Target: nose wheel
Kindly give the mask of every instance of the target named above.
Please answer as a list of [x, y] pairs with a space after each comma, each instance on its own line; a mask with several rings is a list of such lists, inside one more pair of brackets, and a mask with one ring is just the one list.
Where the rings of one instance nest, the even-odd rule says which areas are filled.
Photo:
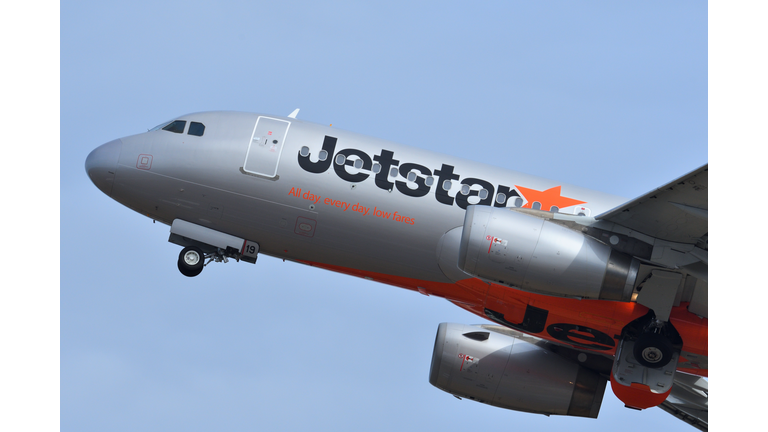
[[203, 269], [205, 256], [201, 249], [193, 246], [189, 246], [184, 248], [179, 255], [178, 266], [179, 271], [184, 275], [188, 277], [193, 277], [199, 275]]
[[[207, 254], [199, 248], [195, 246], [187, 246], [180, 253], [178, 261], [178, 268], [181, 273], [188, 277], [193, 277], [199, 275], [202, 271], [204, 267], [212, 262], [229, 262], [229, 257], [239, 261], [242, 257], [231, 251], [220, 248]], [[242, 259], [248, 262], [255, 263], [256, 259], [253, 257], [246, 257]]]

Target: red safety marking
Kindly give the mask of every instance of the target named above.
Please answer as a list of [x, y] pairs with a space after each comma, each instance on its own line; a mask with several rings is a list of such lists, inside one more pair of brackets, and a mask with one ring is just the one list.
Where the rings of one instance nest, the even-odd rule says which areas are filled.
[[491, 248], [494, 242], [494, 239], [496, 238], [492, 238], [490, 242], [488, 253], [490, 254]]
[[247, 240], [246, 241], [245, 239], [242, 247], [240, 253], [242, 256], [244, 253], [244, 251], [246, 246]]
[[460, 355], [462, 358], [462, 365], [461, 363], [460, 372], [463, 368], [463, 366], [466, 356], [460, 354]]

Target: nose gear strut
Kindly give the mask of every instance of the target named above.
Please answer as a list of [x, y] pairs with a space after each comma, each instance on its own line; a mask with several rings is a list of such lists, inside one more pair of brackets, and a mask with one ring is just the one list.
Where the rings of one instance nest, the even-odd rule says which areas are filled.
[[259, 244], [255, 242], [214, 230], [207, 227], [176, 219], [171, 226], [171, 234], [168, 241], [184, 247], [181, 252], [178, 259], [178, 269], [184, 276], [191, 277], [199, 275], [205, 266], [213, 262], [228, 262], [230, 258], [255, 264], [259, 249]]

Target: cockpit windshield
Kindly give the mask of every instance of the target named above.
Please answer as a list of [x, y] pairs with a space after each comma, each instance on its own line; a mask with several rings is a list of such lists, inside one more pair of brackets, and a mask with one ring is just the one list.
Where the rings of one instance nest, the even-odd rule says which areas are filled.
[[183, 120], [176, 120], [172, 122], [163, 127], [162, 130], [164, 130], [176, 133], [183, 133], [187, 122]]
[[151, 131], [149, 132], [156, 131], [163, 129], [166, 126], [170, 124], [174, 120], [168, 120], [170, 121], [166, 121], [148, 130]]
[[[149, 130], [150, 132], [154, 131], [163, 130], [181, 134], [185, 131], [187, 121], [183, 120], [170, 120], [172, 121], [167, 121]], [[190, 125], [188, 135], [203, 136], [205, 129], [205, 125], [201, 123], [197, 122], [190, 122]]]
[[183, 133], [186, 125], [186, 121], [182, 120], [171, 120], [173, 121], [168, 121], [161, 124], [149, 130], [150, 132], [153, 131], [164, 130], [176, 133]]

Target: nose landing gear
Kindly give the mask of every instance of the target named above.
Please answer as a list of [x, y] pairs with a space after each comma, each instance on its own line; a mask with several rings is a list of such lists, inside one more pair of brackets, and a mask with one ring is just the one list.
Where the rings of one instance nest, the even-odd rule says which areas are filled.
[[175, 219], [171, 227], [171, 234], [168, 241], [184, 247], [179, 255], [178, 262], [178, 269], [184, 276], [194, 277], [200, 274], [205, 266], [213, 262], [227, 262], [230, 258], [255, 264], [259, 250], [258, 243], [178, 219]]

